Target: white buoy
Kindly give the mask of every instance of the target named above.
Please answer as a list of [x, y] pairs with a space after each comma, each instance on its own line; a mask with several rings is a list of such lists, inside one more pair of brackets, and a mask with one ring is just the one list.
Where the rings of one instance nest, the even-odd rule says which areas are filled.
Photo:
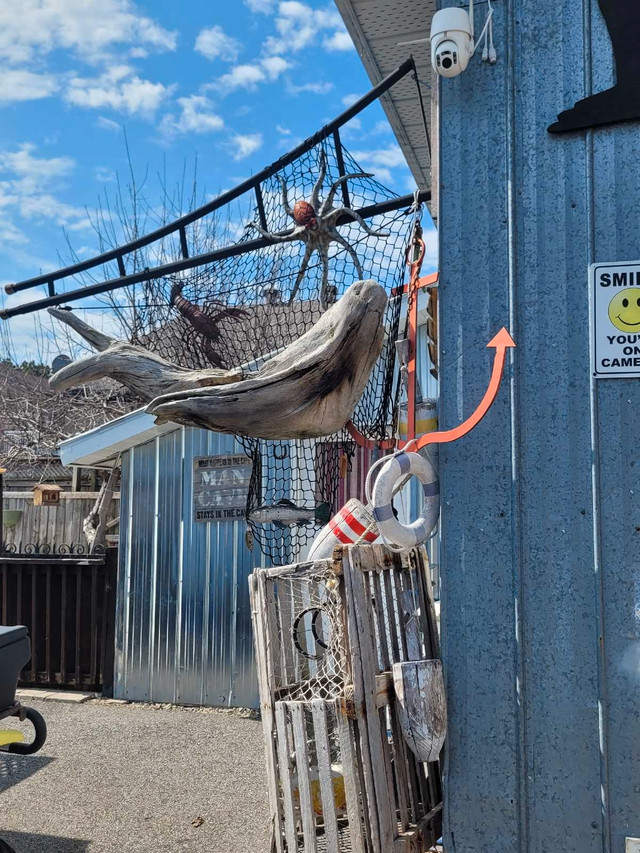
[[313, 560], [330, 558], [335, 546], [352, 544], [359, 540], [365, 543], [370, 544], [378, 538], [378, 531], [372, 514], [358, 499], [351, 499], [342, 508], [317, 535], [308, 554], [308, 559]]

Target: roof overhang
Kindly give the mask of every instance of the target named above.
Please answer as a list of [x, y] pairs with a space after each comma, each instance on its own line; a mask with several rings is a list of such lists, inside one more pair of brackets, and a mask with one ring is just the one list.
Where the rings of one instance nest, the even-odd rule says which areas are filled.
[[123, 452], [133, 447], [150, 441], [163, 434], [174, 431], [180, 428], [177, 424], [171, 423], [156, 425], [154, 416], [147, 414], [144, 409], [139, 409], [113, 421], [66, 440], [59, 445], [62, 465], [92, 468], [112, 468], [117, 464], [118, 458]]
[[[428, 38], [431, 18], [436, 10], [436, 0], [335, 0], [336, 5], [354, 42], [370, 80], [375, 85], [413, 54], [420, 83], [427, 122], [430, 129], [431, 115], [431, 85], [432, 77], [428, 42], [406, 46], [400, 43]], [[382, 105], [418, 186], [422, 189], [431, 188], [430, 159], [422, 113], [413, 76], [409, 75], [380, 98]]]

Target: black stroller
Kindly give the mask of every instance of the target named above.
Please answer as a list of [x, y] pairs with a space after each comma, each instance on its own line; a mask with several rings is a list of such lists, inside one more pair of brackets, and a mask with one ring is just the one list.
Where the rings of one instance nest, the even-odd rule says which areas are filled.
[[[7, 752], [20, 755], [30, 755], [41, 749], [45, 742], [47, 733], [45, 721], [41, 714], [34, 709], [25, 707], [16, 701], [15, 695], [20, 672], [32, 656], [27, 628], [22, 626], [12, 627], [0, 627], [0, 752]], [[33, 725], [34, 735], [32, 742], [25, 742], [22, 732], [14, 728], [2, 730], [2, 720], [15, 716], [22, 722], [27, 720]], [[10, 847], [0, 839], [0, 853], [13, 853]]]

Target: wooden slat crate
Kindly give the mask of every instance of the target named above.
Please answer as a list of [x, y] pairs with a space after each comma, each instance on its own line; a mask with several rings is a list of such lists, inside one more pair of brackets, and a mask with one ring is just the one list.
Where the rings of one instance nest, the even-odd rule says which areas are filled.
[[430, 848], [441, 835], [441, 782], [439, 761], [422, 764], [408, 747], [402, 735], [400, 708], [393, 689], [393, 663], [439, 659], [439, 646], [428, 562], [423, 547], [396, 553], [381, 545], [336, 548], [332, 559], [254, 571], [250, 583], [273, 828], [273, 848], [280, 853], [419, 853]]

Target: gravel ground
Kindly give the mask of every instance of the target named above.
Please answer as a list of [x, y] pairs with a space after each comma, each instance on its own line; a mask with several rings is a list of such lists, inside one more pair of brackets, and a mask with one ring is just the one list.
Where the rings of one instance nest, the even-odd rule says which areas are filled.
[[50, 739], [37, 756], [21, 758], [0, 753], [0, 835], [20, 853], [147, 853], [189, 851], [197, 853], [268, 853], [268, 810], [261, 722], [231, 712], [128, 705], [111, 705], [96, 701], [79, 705], [28, 702], [46, 716]]

